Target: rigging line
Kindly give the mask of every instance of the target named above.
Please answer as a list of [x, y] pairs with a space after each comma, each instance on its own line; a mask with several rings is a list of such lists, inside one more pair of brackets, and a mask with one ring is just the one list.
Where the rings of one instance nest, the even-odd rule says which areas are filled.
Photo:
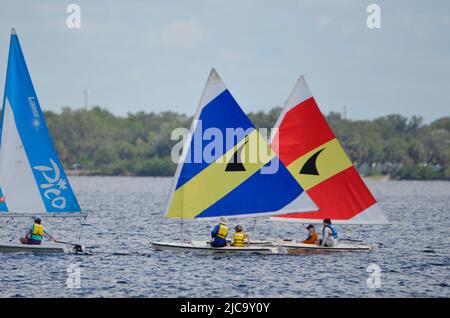
[[252, 240], [256, 240], [256, 230], [257, 222], [257, 218], [254, 218], [254, 220], [252, 232]]
[[187, 240], [190, 241], [191, 239], [191, 234], [189, 230], [185, 227], [184, 226], [184, 231], [185, 235], [183, 236], [187, 237]]
[[83, 231], [84, 224], [82, 223], [85, 223], [87, 220], [87, 215], [86, 215], [83, 220], [83, 222], [80, 222], [80, 227], [78, 239], [78, 242], [81, 242]]
[[189, 222], [185, 222], [183, 218], [180, 218], [181, 239], [182, 242], [191, 241], [192, 237], [191, 238], [191, 233], [186, 225], [190, 223]]
[[183, 242], [183, 238], [184, 240], [183, 235], [183, 220], [184, 219], [180, 218], [180, 240], [182, 244]]

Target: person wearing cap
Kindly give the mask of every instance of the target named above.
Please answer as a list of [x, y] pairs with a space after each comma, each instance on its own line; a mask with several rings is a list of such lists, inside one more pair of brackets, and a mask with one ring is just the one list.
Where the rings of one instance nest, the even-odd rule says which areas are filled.
[[44, 235], [47, 235], [51, 240], [56, 241], [56, 239], [51, 235], [47, 232], [45, 230], [43, 224], [42, 226], [41, 216], [37, 215], [33, 217], [34, 223], [24, 236], [20, 238], [20, 242], [23, 244], [33, 244], [37, 245], [41, 244]]
[[242, 226], [238, 224], [234, 229], [235, 231], [232, 238], [231, 239], [231, 246], [239, 247], [243, 247], [245, 246], [245, 242], [247, 239], [247, 244], [250, 244], [250, 238], [247, 233], [244, 233], [243, 230]]
[[318, 235], [316, 231], [315, 230], [314, 226], [311, 224], [307, 226], [307, 229], [309, 233], [307, 238], [305, 239], [307, 240], [303, 240], [303, 243], [310, 244], [317, 244], [318, 240]]
[[219, 224], [216, 225], [212, 231], [211, 234], [212, 239], [211, 244], [212, 247], [224, 247], [228, 244], [227, 243], [226, 239], [228, 234], [228, 221], [226, 218], [222, 217], [219, 220]]

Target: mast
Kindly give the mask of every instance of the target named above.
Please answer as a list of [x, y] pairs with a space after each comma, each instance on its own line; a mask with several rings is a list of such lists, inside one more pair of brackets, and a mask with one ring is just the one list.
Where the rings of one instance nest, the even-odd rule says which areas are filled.
[[257, 218], [254, 218], [254, 220], [252, 232], [252, 240], [256, 240], [256, 232]]
[[182, 244], [184, 240], [184, 219], [182, 218], [180, 218], [180, 240]]

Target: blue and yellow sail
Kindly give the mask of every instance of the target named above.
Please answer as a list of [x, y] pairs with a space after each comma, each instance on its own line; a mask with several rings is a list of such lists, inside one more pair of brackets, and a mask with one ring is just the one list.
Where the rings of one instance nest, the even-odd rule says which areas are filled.
[[[261, 215], [271, 215], [318, 209], [315, 205], [281, 162], [268, 144], [243, 111], [224, 84], [214, 68], [210, 74], [199, 105], [189, 137], [186, 141], [183, 157], [178, 166], [165, 214], [167, 218], [214, 218], [222, 216], [235, 217], [253, 217]], [[213, 138], [201, 138], [212, 131], [218, 136], [227, 136], [226, 140], [215, 142], [214, 152], [210, 149]], [[230, 140], [229, 136], [231, 131], [236, 132]]]

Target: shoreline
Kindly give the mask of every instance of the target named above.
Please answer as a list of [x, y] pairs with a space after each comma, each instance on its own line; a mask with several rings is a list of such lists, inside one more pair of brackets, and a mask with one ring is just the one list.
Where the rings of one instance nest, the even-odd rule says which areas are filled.
[[[70, 177], [74, 176], [91, 177], [143, 177], [166, 178], [172, 178], [174, 175], [148, 175], [126, 174], [107, 174], [96, 172], [92, 172], [84, 170], [74, 170], [66, 169], [66, 175]], [[450, 180], [446, 179], [435, 179], [431, 178], [427, 179], [412, 179], [402, 178], [404, 179], [393, 178], [389, 175], [376, 175], [374, 176], [363, 176], [363, 179], [373, 181], [450, 181]]]

